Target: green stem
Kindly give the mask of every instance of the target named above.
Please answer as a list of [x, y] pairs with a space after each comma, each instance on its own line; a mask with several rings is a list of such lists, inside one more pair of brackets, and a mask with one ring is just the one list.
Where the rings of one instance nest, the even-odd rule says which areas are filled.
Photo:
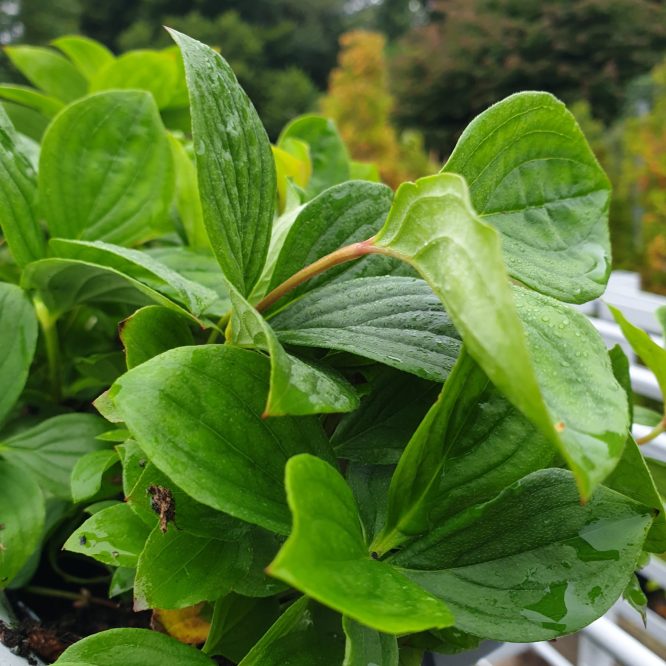
[[355, 260], [368, 254], [376, 253], [385, 254], [385, 249], [373, 245], [374, 237], [370, 239], [343, 247], [321, 258], [297, 272], [284, 282], [274, 289], [257, 304], [256, 309], [260, 312], [264, 311], [294, 289], [310, 279], [337, 265]]
[[24, 591], [37, 595], [71, 600], [80, 604], [88, 604], [90, 603], [105, 606], [114, 609], [118, 607], [114, 602], [104, 599], [91, 596], [89, 592], [85, 589], [78, 593], [46, 587], [36, 586], [25, 586]]
[[35, 296], [34, 301], [35, 312], [43, 334], [47, 359], [49, 380], [52, 396], [55, 402], [59, 402], [61, 397], [61, 375], [60, 348], [57, 327], [57, 317], [53, 316], [41, 299]]
[[213, 328], [209, 337], [206, 344], [211, 344], [215, 343], [220, 334], [223, 329], [227, 324], [230, 319], [231, 315], [231, 311], [228, 311], [220, 317], [220, 318]]
[[637, 445], [642, 445], [647, 443], [651, 441], [657, 437], [661, 434], [666, 431], [666, 414], [663, 419], [648, 433], [644, 436], [636, 440]]

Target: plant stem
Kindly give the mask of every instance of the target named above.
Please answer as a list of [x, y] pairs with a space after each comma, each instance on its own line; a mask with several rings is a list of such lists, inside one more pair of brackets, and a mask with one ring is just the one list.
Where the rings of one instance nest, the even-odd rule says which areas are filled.
[[52, 396], [55, 402], [59, 402], [61, 397], [61, 373], [59, 341], [57, 327], [57, 317], [53, 316], [43, 302], [39, 297], [35, 297], [33, 301], [37, 318], [39, 322], [44, 338], [48, 367], [48, 373]]
[[651, 441], [661, 434], [666, 431], [666, 414], [663, 419], [648, 433], [644, 436], [636, 440], [637, 445], [642, 445], [647, 443]]
[[230, 319], [231, 315], [231, 310], [222, 315], [216, 324], [213, 328], [207, 340], [207, 344], [212, 344], [216, 341], [219, 336], [221, 331], [226, 325]]
[[297, 272], [284, 282], [274, 289], [257, 304], [256, 309], [260, 312], [264, 311], [294, 289], [308, 280], [337, 265], [351, 261], [371, 253], [385, 253], [385, 249], [373, 245], [374, 237], [366, 240], [343, 247], [321, 258]]
[[71, 600], [80, 604], [86, 604], [90, 603], [117, 609], [118, 605], [111, 601], [104, 599], [91, 596], [87, 590], [83, 589], [78, 593], [46, 587], [36, 586], [26, 586], [24, 589], [26, 592], [42, 596]]

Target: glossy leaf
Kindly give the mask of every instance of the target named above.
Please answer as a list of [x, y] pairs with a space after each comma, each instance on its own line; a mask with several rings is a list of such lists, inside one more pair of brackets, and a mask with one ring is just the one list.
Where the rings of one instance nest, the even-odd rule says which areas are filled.
[[24, 292], [17, 286], [2, 282], [0, 286], [0, 339], [4, 340], [0, 348], [0, 423], [4, 420], [20, 395], [24, 387], [35, 350], [38, 332], [38, 325], [34, 309]]
[[287, 663], [296, 666], [329, 666], [333, 663], [341, 663], [344, 653], [344, 643], [342, 639], [341, 619], [339, 615], [335, 614], [306, 597], [301, 597], [284, 612], [241, 661], [239, 666], [282, 666]]
[[271, 626], [279, 616], [279, 603], [275, 597], [264, 599], [254, 599], [231, 593], [220, 599], [216, 602], [213, 614], [210, 631], [203, 649], [206, 654], [215, 655], [221, 655], [236, 663], [240, 662], [255, 644]]
[[60, 415], [47, 419], [8, 438], [0, 441], [0, 452], [4, 457], [32, 473], [42, 488], [62, 499], [71, 499], [70, 486], [70, 476], [78, 460], [86, 454], [109, 446], [96, 438], [109, 427], [102, 419], [92, 414], [73, 413]]
[[559, 100], [545, 92], [523, 92], [511, 96], [492, 106], [473, 121], [462, 134], [443, 170], [463, 175], [469, 184], [472, 203], [482, 219], [497, 228], [502, 235], [502, 249], [510, 275], [530, 287], [563, 301], [581, 303], [598, 297], [603, 293], [610, 271], [610, 246], [607, 222], [610, 196], [610, 184], [573, 116]]
[[642, 589], [638, 577], [634, 574], [631, 578], [629, 583], [623, 593], [623, 597], [640, 615], [645, 627], [647, 627], [647, 618], [648, 600], [644, 591]]
[[647, 333], [634, 325], [626, 319], [622, 313], [615, 307], [607, 305], [620, 327], [623, 334], [633, 349], [645, 364], [654, 374], [663, 396], [666, 396], [666, 350], [651, 339]]
[[134, 568], [118, 567], [113, 572], [109, 586], [108, 596], [111, 598], [118, 596], [133, 589], [135, 574], [136, 572]]
[[[55, 259], [39, 262], [33, 265], [24, 280], [50, 295], [55, 301], [59, 297], [59, 288], [45, 279], [51, 272], [59, 279], [58, 268], [71, 270], [77, 276], [76, 266], [81, 267], [82, 277], [91, 271], [96, 275], [95, 268], [102, 268], [114, 273], [107, 278], [111, 292], [115, 291], [114, 287], [119, 282], [114, 276], [119, 276], [125, 281], [147, 295], [152, 296], [161, 304], [178, 310], [182, 309], [174, 306], [174, 301], [182, 305], [196, 317], [202, 314], [219, 298], [215, 292], [183, 277], [146, 253], [99, 241], [93, 242], [52, 239], [49, 245], [58, 258], [78, 263], [55, 263]], [[64, 293], [62, 298], [65, 302], [67, 295], [70, 291], [77, 300], [71, 303], [86, 301], [86, 291], [77, 286]], [[94, 298], [113, 298], [106, 289], [91, 285], [90, 290]], [[153, 296], [155, 292], [159, 292], [157, 298]]]
[[[611, 470], [619, 459], [627, 432], [626, 398], [614, 378], [600, 337], [581, 314], [573, 312], [553, 299], [519, 288], [511, 291], [500, 254], [500, 243], [498, 233], [480, 220], [472, 210], [464, 180], [454, 174], [442, 174], [400, 187], [386, 223], [374, 242], [377, 247], [415, 266], [444, 304], [472, 356], [492, 381], [560, 450], [575, 474], [583, 497], [587, 497]], [[593, 399], [587, 384], [576, 391], [561, 390], [572, 381], [581, 383], [595, 379], [594, 385], [603, 396]], [[589, 346], [590, 359], [583, 358], [583, 345]], [[606, 409], [598, 410], [600, 399]]]
[[73, 64], [60, 54], [49, 48], [20, 45], [22, 46], [9, 46], [5, 48], [5, 52], [14, 66], [34, 85], [44, 92], [65, 102], [69, 102], [85, 95], [87, 87], [86, 81]]
[[366, 666], [373, 664], [384, 666], [398, 666], [398, 647], [396, 637], [384, 634], [364, 626], [344, 616], [342, 624], [346, 637], [346, 645], [343, 666]]
[[94, 498], [102, 487], [104, 473], [115, 465], [119, 459], [116, 450], [102, 449], [85, 454], [80, 457], [74, 466], [71, 476], [71, 498], [74, 503], [79, 503]]
[[532, 291], [515, 287], [514, 298], [527, 335], [528, 347], [535, 362], [535, 368], [540, 387], [558, 435], [560, 451], [575, 475], [584, 496], [611, 472], [621, 457], [629, 428], [628, 407], [626, 394], [614, 376], [604, 342], [587, 317], [566, 305]]
[[73, 532], [64, 544], [63, 549], [87, 555], [105, 564], [126, 567], [136, 567], [139, 556], [149, 534], [149, 529], [125, 503], [117, 503], [95, 513]]
[[494, 386], [488, 385], [468, 414], [466, 421], [454, 441], [449, 442], [442, 473], [437, 488], [433, 488], [430, 505], [430, 520], [433, 525], [455, 516], [471, 506], [491, 499], [508, 486], [534, 471], [551, 466], [556, 467], [560, 462], [557, 451], [515, 407], [505, 399]]
[[64, 104], [58, 99], [44, 94], [28, 86], [13, 84], [2, 84], [0, 87], [0, 99], [16, 103], [39, 112], [48, 118], [52, 118], [63, 108]]
[[[389, 211], [393, 194], [388, 186], [360, 181], [349, 181], [328, 189], [304, 206], [289, 230], [276, 263], [270, 283], [269, 289], [273, 289], [299, 270], [339, 248], [365, 240], [379, 231]], [[395, 260], [377, 255], [370, 255], [359, 260], [339, 265], [309, 280], [292, 291], [286, 298], [290, 301], [324, 284], [359, 277], [382, 275], [388, 273], [395, 264]]]
[[149, 664], [162, 664], [196, 666], [214, 666], [214, 662], [201, 652], [161, 633], [144, 629], [122, 628], [99, 632], [85, 638], [66, 649], [55, 663], [59, 666], [75, 662], [89, 662], [97, 666], [145, 666]]
[[19, 142], [18, 136], [4, 109], [0, 106], [0, 226], [14, 260], [21, 267], [44, 256], [45, 252], [45, 239], [37, 213], [37, 194], [36, 173]]
[[388, 507], [388, 492], [391, 479], [395, 466], [391, 465], [374, 465], [355, 463], [350, 463], [346, 472], [346, 480], [352, 490], [363, 526], [366, 542], [369, 546], [376, 536], [380, 533], [386, 522]]
[[142, 610], [149, 608], [171, 609], [188, 607], [202, 601], [214, 601], [229, 592], [235, 580], [243, 574], [250, 561], [249, 544], [245, 541], [223, 541], [206, 537], [199, 537], [170, 526], [165, 533], [157, 525], [149, 535], [138, 561], [134, 590], [134, 610]]
[[410, 583], [403, 575], [386, 563], [371, 558], [367, 549], [357, 508], [351, 490], [337, 471], [327, 463], [309, 455], [299, 455], [290, 459], [286, 468], [286, 485], [289, 504], [293, 514], [293, 524], [290, 536], [268, 569], [269, 573], [334, 609], [368, 626], [387, 633], [408, 633], [435, 627], [445, 627], [454, 623], [449, 609], [418, 586]]
[[4, 589], [19, 572], [38, 546], [41, 541], [45, 518], [44, 498], [38, 485], [30, 473], [20, 467], [0, 459], [0, 522], [3, 528], [0, 532], [0, 589]]
[[549, 420], [539, 390], [525, 342], [525, 336], [514, 304], [501, 258], [499, 236], [492, 228], [479, 220], [471, 207], [466, 185], [460, 177], [450, 174], [442, 174], [402, 185], [397, 194], [387, 221], [375, 240], [376, 245], [414, 265], [444, 304], [457, 329], [461, 334], [472, 357], [480, 364], [491, 380], [536, 422]]
[[297, 117], [285, 126], [280, 135], [278, 142], [278, 147], [283, 147], [290, 139], [296, 139], [305, 143], [309, 146], [312, 165], [312, 174], [306, 188], [307, 198], [312, 198], [330, 187], [349, 180], [350, 175], [349, 158], [347, 150], [333, 121], [325, 117], [312, 114]]
[[576, 631], [600, 616], [615, 602], [625, 588], [640, 555], [642, 544], [654, 514], [651, 510], [603, 487], [598, 489], [586, 504], [581, 504], [572, 475], [566, 470], [549, 469], [533, 473], [509, 487], [494, 500], [469, 510], [457, 519], [444, 524], [391, 558], [392, 563], [405, 567], [410, 578], [446, 602], [454, 614], [458, 629], [486, 638], [523, 642], [545, 640]]
[[666, 551], [666, 513], [664, 509], [664, 504], [650, 472], [648, 465], [639, 448], [632, 437], [628, 437], [622, 456], [616, 468], [605, 481], [604, 485], [623, 494], [655, 511], [655, 518], [643, 547], [647, 552], [662, 553]]
[[445, 383], [437, 402], [432, 406], [414, 434], [400, 458], [389, 488], [387, 521], [382, 534], [375, 541], [372, 547], [381, 556], [411, 536], [424, 532], [429, 528], [433, 494], [437, 492], [448, 449], [464, 427], [471, 411], [478, 398], [487, 386], [488, 380], [463, 347], [456, 363]]
[[385, 367], [371, 384], [371, 392], [362, 399], [359, 409], [343, 417], [331, 437], [331, 442], [338, 457], [361, 462], [383, 465], [396, 463], [412, 435], [441, 390], [440, 385]]
[[58, 38], [52, 41], [53, 46], [65, 54], [68, 58], [85, 78], [89, 82], [99, 70], [114, 60], [112, 52], [101, 43], [95, 40], [79, 35], [67, 35]]
[[117, 447], [123, 464], [123, 488], [126, 503], [151, 529], [158, 523], [159, 517], [152, 505], [151, 487], [159, 487], [165, 489], [170, 494], [174, 512], [173, 521], [177, 529], [199, 536], [232, 541], [239, 539], [250, 529], [250, 525], [195, 501], [181, 489], [168, 477], [156, 468], [154, 464], [148, 460], [145, 454], [134, 441], [130, 440]]
[[186, 492], [199, 502], [247, 521], [281, 533], [289, 532], [289, 516], [282, 483], [283, 468], [288, 457], [300, 452], [327, 452], [327, 443], [317, 419], [285, 417], [270, 419], [261, 419], [268, 391], [269, 360], [256, 352], [220, 345], [216, 346], [184, 347], [167, 352], [135, 368], [119, 379], [112, 389], [112, 398], [128, 427], [151, 460]]
[[110, 91], [89, 96], [67, 107], [49, 127], [43, 138], [39, 174], [40, 204], [52, 236], [88, 240], [98, 240], [127, 245], [151, 239], [169, 229], [168, 211], [173, 194], [174, 175], [169, 146], [155, 103], [148, 93], [137, 91]]
[[271, 362], [270, 388], [264, 412], [264, 416], [305, 415], [324, 413], [349, 412], [358, 407], [359, 399], [352, 386], [340, 375], [302, 360], [286, 352], [268, 323], [263, 318], [234, 288], [230, 286], [230, 295], [233, 306], [231, 325], [234, 343], [267, 350], [270, 354]]
[[119, 334], [125, 350], [126, 359], [128, 370], [167, 350], [182, 346], [192, 345], [194, 341], [190, 326], [190, 321], [173, 310], [160, 306], [155, 305], [145, 307], [138, 310], [130, 317], [120, 323]]
[[415, 278], [397, 276], [369, 277], [324, 286], [305, 295], [268, 320], [281, 342], [294, 345], [325, 348], [351, 352], [432, 381], [443, 382], [454, 363], [460, 348], [459, 336], [437, 297], [425, 282]]
[[244, 295], [248, 294], [261, 274], [269, 244], [276, 188], [275, 168], [267, 135], [255, 110], [226, 61], [212, 49], [178, 32], [170, 31], [180, 49], [184, 60], [192, 114], [192, 134], [195, 145], [198, 178], [204, 221], [213, 250], [228, 280]]
[[284, 538], [261, 528], [255, 527], [244, 537], [250, 545], [251, 559], [248, 569], [243, 577], [236, 580], [233, 585], [234, 592], [251, 598], [267, 598], [289, 589], [284, 583], [268, 576], [266, 572], [267, 567], [274, 558], [283, 542]]
[[207, 315], [218, 318], [227, 313], [231, 307], [229, 297], [227, 285], [218, 263], [211, 254], [187, 249], [180, 247], [174, 248], [164, 247], [147, 248], [146, 253], [153, 257], [189, 281], [195, 282], [215, 292], [218, 298], [206, 310]]

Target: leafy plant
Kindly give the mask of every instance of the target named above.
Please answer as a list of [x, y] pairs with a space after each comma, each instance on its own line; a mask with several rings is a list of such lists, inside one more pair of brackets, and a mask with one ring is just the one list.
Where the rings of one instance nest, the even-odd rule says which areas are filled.
[[[272, 148], [253, 108], [224, 59], [203, 44], [174, 31], [183, 59], [189, 92], [196, 171], [183, 146], [165, 131], [153, 96], [135, 91], [99, 92], [70, 103], [51, 121], [41, 144], [37, 175], [20, 138], [3, 115], [0, 147], [2, 227], [8, 249], [0, 321], [5, 346], [0, 349], [0, 416], [5, 419], [0, 448], [0, 581], [18, 588], [31, 578], [40, 544], [64, 516], [80, 519], [64, 549], [92, 557], [111, 571], [110, 594], [132, 594], [136, 609], [151, 609], [172, 638], [142, 629], [115, 629], [86, 638], [64, 651], [57, 664], [205, 664], [218, 654], [241, 666], [299, 663], [417, 663], [425, 650], [456, 653], [486, 638], [515, 641], [548, 640], [579, 629], [603, 614], [629, 588], [644, 551], [666, 551], [666, 526], [659, 493], [629, 430], [631, 416], [626, 361], [617, 350], [609, 355], [593, 326], [570, 305], [601, 296], [610, 270], [607, 181], [567, 108], [547, 93], [519, 93], [489, 108], [469, 126], [442, 172], [392, 190], [381, 184], [350, 179], [350, 161], [333, 125], [317, 115], [294, 120]], [[201, 651], [176, 641], [204, 643]], [[91, 400], [104, 419], [86, 410]]]

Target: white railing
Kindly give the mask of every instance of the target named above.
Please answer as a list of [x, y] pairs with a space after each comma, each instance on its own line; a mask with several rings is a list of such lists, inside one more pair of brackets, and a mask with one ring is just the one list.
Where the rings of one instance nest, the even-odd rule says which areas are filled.
[[[490, 655], [476, 662], [476, 666], [496, 666], [508, 658], [527, 651], [536, 653], [551, 666], [613, 666], [618, 663], [624, 666], [666, 666], [664, 660], [618, 625], [619, 620], [643, 630], [657, 643], [666, 648], [666, 620], [651, 610], [647, 612], [647, 628], [643, 626], [638, 614], [624, 601], [619, 601], [606, 615], [578, 633], [577, 657], [575, 664], [560, 653], [551, 643], [505, 644]], [[620, 344], [630, 360], [631, 383], [635, 394], [662, 401], [663, 397], [653, 374], [639, 362], [633, 351], [626, 341], [606, 305], [610, 304], [621, 310], [627, 319], [649, 333], [658, 344], [664, 345], [663, 332], [655, 315], [656, 308], [666, 305], [666, 298], [641, 291], [638, 274], [622, 271], [613, 272], [604, 298], [579, 307], [590, 319], [609, 347]], [[649, 563], [641, 572], [642, 576], [666, 589], [666, 561], [653, 556]], [[666, 433], [640, 448], [646, 456], [666, 462]], [[636, 423], [632, 429], [636, 438], [644, 435], [652, 429]]]

